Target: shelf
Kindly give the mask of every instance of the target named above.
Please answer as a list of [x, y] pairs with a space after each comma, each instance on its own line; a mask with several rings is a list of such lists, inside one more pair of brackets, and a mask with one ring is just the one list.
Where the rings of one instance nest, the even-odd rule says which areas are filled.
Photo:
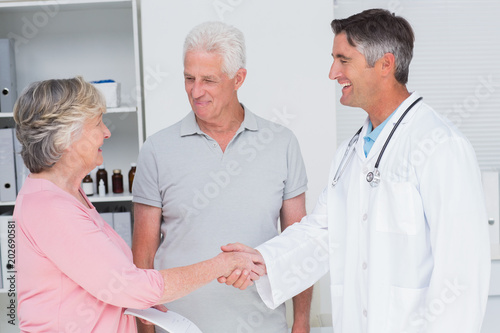
[[132, 112], [137, 112], [137, 107], [135, 106], [119, 106], [121, 107], [111, 108], [107, 108], [107, 113], [125, 113], [129, 112], [134, 113]]
[[[120, 106], [122, 107], [111, 108], [107, 108], [106, 113], [132, 113], [137, 112], [137, 107], [135, 106]], [[13, 118], [13, 113], [11, 112], [0, 112], [0, 118]]]
[[125, 192], [126, 193], [118, 194], [110, 193], [105, 196], [100, 196], [96, 194], [89, 196], [88, 197], [91, 202], [109, 202], [128, 201], [132, 201], [133, 196], [129, 193]]
[[[120, 194], [107, 194], [106, 196], [102, 196], [102, 197], [96, 194], [93, 195], [88, 197], [91, 202], [115, 202], [128, 201], [132, 201], [133, 196], [129, 193], [124, 193]], [[15, 205], [15, 201], [8, 201], [6, 202], [0, 202], [0, 207], [3, 206], [13, 206]]]
[[102, 9], [125, 8], [131, 8], [131, 0], [107, 0], [105, 1], [99, 0], [49, 0], [47, 1], [5, 1], [0, 2], [0, 8], [2, 11], [19, 12], [34, 9], [32, 10], [38, 9], [41, 7], [56, 7], [55, 11], [62, 10], [76, 10], [100, 8]]

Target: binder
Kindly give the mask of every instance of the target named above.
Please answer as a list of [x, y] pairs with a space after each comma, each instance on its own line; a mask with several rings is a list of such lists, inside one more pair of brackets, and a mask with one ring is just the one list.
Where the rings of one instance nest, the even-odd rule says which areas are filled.
[[2, 202], [15, 201], [16, 197], [16, 178], [14, 156], [13, 128], [6, 128], [4, 129], [0, 129], [0, 201]]
[[15, 236], [15, 226], [13, 218], [11, 215], [0, 215], [0, 290], [8, 290], [11, 283], [8, 278], [15, 274], [15, 259], [13, 256], [12, 248], [11, 250], [10, 257], [13, 259], [9, 261], [9, 244], [8, 240]]
[[6, 272], [4, 271], [4, 267], [6, 270], [6, 261], [5, 254], [9, 251], [6, 247], [7, 241], [7, 223], [5, 223], [1, 215], [0, 218], [0, 291], [3, 291], [5, 285], [6, 286], [7, 284], [5, 280], [4, 282], [4, 278], [6, 278]]
[[17, 96], [17, 87], [16, 72], [14, 48], [14, 39], [0, 39], [0, 112], [12, 112]]

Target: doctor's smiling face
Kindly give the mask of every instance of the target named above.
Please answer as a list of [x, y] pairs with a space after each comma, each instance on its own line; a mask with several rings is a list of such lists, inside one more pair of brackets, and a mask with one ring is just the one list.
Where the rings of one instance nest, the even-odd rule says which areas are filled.
[[355, 47], [349, 44], [345, 32], [335, 35], [334, 40], [332, 53], [333, 59], [333, 63], [330, 70], [329, 77], [332, 80], [337, 80], [342, 87], [342, 95], [340, 99], [341, 104], [353, 107], [359, 107], [365, 110], [369, 109], [372, 104], [376, 102], [377, 94], [381, 93], [379, 85], [379, 64], [380, 59], [376, 62], [374, 67], [369, 66], [364, 55], [358, 51]]

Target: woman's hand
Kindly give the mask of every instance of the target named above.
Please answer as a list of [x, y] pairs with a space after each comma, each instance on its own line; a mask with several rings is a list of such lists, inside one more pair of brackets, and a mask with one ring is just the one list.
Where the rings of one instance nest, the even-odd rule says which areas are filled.
[[[162, 312], [166, 312], [169, 310], [162, 304], [157, 304], [159, 305], [155, 305], [151, 307], [154, 308]], [[144, 319], [140, 318], [138, 318], [141, 322], [142, 324], [150, 326], [154, 324]]]
[[235, 261], [233, 266], [228, 267], [235, 267], [227, 274], [218, 278], [219, 283], [226, 283], [227, 285], [231, 285], [242, 290], [246, 289], [248, 286], [253, 285], [253, 281], [258, 280], [262, 275], [266, 274], [266, 268], [264, 260], [261, 254], [256, 250], [243, 244], [235, 243], [220, 247], [224, 252], [219, 255], [226, 256], [233, 254], [230, 259]]

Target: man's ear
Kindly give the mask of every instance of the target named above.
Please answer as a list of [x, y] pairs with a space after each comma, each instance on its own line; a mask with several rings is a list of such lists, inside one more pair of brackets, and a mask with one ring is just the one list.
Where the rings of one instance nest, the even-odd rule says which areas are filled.
[[247, 72], [247, 70], [243, 68], [240, 68], [236, 73], [235, 78], [235, 90], [238, 90], [242, 85], [245, 80]]
[[394, 73], [396, 69], [395, 66], [396, 66], [395, 61], [395, 56], [391, 53], [385, 53], [383, 57], [380, 59], [381, 63], [381, 73], [385, 76], [389, 75]]

